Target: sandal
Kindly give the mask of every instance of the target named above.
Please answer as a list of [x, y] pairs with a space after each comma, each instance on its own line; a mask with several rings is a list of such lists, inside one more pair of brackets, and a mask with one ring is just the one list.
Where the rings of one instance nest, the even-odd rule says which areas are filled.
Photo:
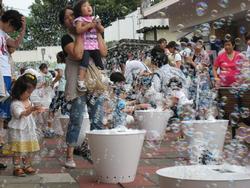
[[28, 167], [27, 167], [23, 169], [25, 173], [25, 174], [30, 175], [35, 175], [37, 172], [38, 171], [34, 169], [30, 166]]
[[21, 168], [16, 168], [15, 170], [14, 168], [13, 174], [14, 176], [21, 177], [25, 177], [26, 175], [23, 169]]

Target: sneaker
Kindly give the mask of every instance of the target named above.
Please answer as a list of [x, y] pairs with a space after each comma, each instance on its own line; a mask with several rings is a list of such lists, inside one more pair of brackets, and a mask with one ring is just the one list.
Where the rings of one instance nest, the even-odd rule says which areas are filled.
[[76, 168], [76, 164], [75, 164], [74, 160], [66, 160], [65, 165], [66, 168]]
[[78, 81], [77, 87], [78, 91], [82, 92], [86, 92], [87, 90], [87, 88], [84, 81]]

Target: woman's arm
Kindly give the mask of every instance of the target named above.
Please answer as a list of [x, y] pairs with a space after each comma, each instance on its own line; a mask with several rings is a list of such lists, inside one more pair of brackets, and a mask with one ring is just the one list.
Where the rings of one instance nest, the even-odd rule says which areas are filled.
[[99, 33], [97, 33], [97, 38], [99, 46], [100, 53], [102, 57], [106, 57], [107, 55], [107, 47], [105, 42], [101, 34]]
[[215, 80], [219, 80], [220, 79], [218, 74], [217, 71], [219, 67], [215, 66], [213, 66], [213, 73]]
[[82, 35], [77, 35], [74, 42], [72, 42], [68, 44], [64, 47], [64, 51], [73, 59], [77, 61], [81, 60], [82, 59], [84, 50], [83, 45], [83, 40], [81, 36]]
[[12, 39], [12, 38], [7, 39], [7, 45], [11, 47], [18, 48], [20, 44], [21, 44], [23, 39], [25, 35], [26, 29], [26, 21], [25, 17], [22, 17], [22, 27], [19, 35], [16, 39]]

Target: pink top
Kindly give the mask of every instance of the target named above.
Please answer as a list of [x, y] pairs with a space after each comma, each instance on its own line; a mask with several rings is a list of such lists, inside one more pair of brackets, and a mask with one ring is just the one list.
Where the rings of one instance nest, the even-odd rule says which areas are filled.
[[227, 52], [224, 52], [218, 56], [215, 62], [214, 66], [219, 67], [220, 69], [219, 78], [220, 76], [221, 82], [221, 86], [228, 87], [230, 87], [235, 81], [236, 83], [236, 77], [240, 72], [241, 71], [237, 69], [237, 62], [241, 61], [242, 59], [242, 57], [239, 52], [234, 51], [234, 56], [232, 60], [229, 59], [226, 53]]
[[[92, 29], [82, 34], [83, 38], [84, 48], [84, 50], [94, 50], [99, 49], [99, 47], [97, 37], [97, 33], [96, 29]], [[76, 21], [77, 22], [90, 23], [93, 21], [93, 17], [91, 16], [87, 16], [85, 17], [79, 17], [74, 20], [74, 25], [76, 25]]]

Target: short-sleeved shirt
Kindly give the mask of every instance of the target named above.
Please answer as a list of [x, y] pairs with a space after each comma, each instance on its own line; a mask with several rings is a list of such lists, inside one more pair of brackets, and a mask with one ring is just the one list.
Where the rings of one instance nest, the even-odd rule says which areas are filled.
[[86, 94], [83, 92], [79, 92], [77, 89], [78, 74], [77, 74], [79, 70], [80, 61], [73, 60], [66, 52], [64, 49], [66, 48], [64, 47], [71, 43], [74, 43], [74, 39], [75, 39], [73, 35], [67, 34], [62, 37], [61, 44], [63, 50], [66, 57], [66, 61], [65, 76], [66, 81], [65, 92], [65, 97], [67, 101], [69, 101]]
[[234, 56], [232, 60], [229, 59], [226, 52], [221, 53], [217, 58], [214, 65], [215, 67], [219, 67], [220, 69], [219, 77], [221, 80], [221, 86], [228, 87], [232, 85], [236, 81], [236, 77], [240, 72], [237, 68], [237, 62], [239, 62], [242, 58], [242, 57], [239, 52], [234, 51]]
[[150, 72], [149, 68], [142, 62], [139, 60], [129, 60], [126, 62], [125, 73], [126, 82], [130, 84], [133, 82], [134, 78], [133, 76], [138, 74], [139, 73], [143, 71], [146, 71]]
[[7, 47], [7, 40], [10, 38], [7, 33], [6, 33], [2, 30], [0, 28], [0, 69], [2, 73], [3, 76], [11, 76], [11, 66], [9, 62], [9, 55]]
[[[97, 30], [93, 28], [94, 29], [91, 29], [86, 32], [85, 32], [82, 34], [84, 47], [85, 50], [95, 50], [99, 49], [97, 37]], [[74, 20], [74, 25], [77, 22], [87, 23], [91, 23], [93, 21], [93, 17], [89, 16], [85, 16], [87, 17], [79, 17]]]
[[65, 47], [66, 46], [71, 43], [74, 42], [74, 39], [72, 38], [73, 37], [68, 34], [67, 34], [63, 36], [61, 40], [61, 46], [63, 50], [65, 56], [67, 57], [68, 55], [64, 49]]
[[59, 80], [58, 91], [64, 91], [65, 89], [66, 80], [65, 79], [65, 74], [64, 76], [65, 72], [65, 64], [58, 64], [55, 69], [61, 70], [63, 73], [63, 75], [61, 79]]
[[31, 129], [35, 129], [36, 127], [36, 123], [35, 123], [33, 115], [31, 114], [27, 116], [22, 116], [21, 118], [21, 113], [25, 111], [26, 110], [22, 102], [18, 100], [14, 100], [11, 104], [11, 112], [12, 116], [11, 120], [8, 125], [10, 127], [8, 128], [24, 130], [27, 126]]

